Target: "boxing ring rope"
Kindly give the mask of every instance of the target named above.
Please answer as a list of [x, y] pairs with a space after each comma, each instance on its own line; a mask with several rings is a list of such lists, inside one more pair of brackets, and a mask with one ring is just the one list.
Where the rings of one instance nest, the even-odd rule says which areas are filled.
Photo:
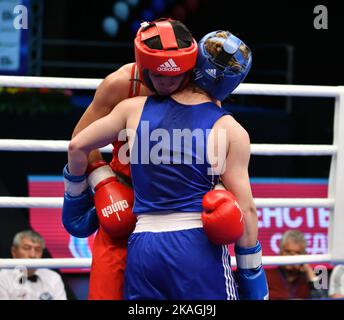
[[[270, 156], [274, 155], [276, 156], [280, 155], [297, 156], [331, 156], [337, 154], [337, 147], [333, 145], [311, 145], [301, 144], [297, 145], [293, 144], [251, 144], [251, 151], [252, 155], [263, 155]], [[47, 152], [67, 152], [69, 141], [65, 140], [36, 140], [14, 139], [0, 139], [0, 151], [13, 151], [30, 152], [34, 151]], [[103, 152], [111, 153], [113, 147], [110, 145], [100, 149]]]
[[[275, 208], [282, 207], [305, 208], [309, 207], [320, 208], [325, 207], [333, 209], [335, 204], [335, 199], [327, 198], [329, 199], [323, 198], [255, 198], [254, 200], [257, 207], [264, 207]], [[0, 207], [11, 208], [62, 208], [63, 202], [63, 197], [0, 197]]]
[[[241, 84], [232, 94], [312, 97], [320, 97], [335, 98], [334, 129], [333, 145], [301, 145], [279, 144], [251, 144], [251, 151], [253, 155], [268, 156], [332, 156], [329, 180], [328, 198], [320, 199], [313, 198], [309, 199], [269, 198], [255, 198], [256, 207], [327, 207], [331, 209], [329, 232], [329, 253], [320, 255], [276, 256], [263, 256], [263, 265], [279, 265], [309, 263], [344, 263], [344, 238], [342, 234], [344, 227], [344, 199], [340, 193], [344, 188], [344, 150], [343, 146], [344, 136], [344, 87], [323, 86], [287, 85], [261, 84]], [[67, 89], [95, 90], [103, 79], [62, 78], [44, 77], [32, 77], [0, 76], [0, 87], [60, 88]], [[92, 260], [88, 258], [60, 258], [58, 259], [0, 259], [0, 268], [12, 268], [18, 266], [60, 268], [89, 268]], [[27, 140], [1, 139], [0, 144], [0, 151], [16, 151], [63, 152], [67, 151], [69, 141], [47, 140]], [[62, 208], [63, 198], [23, 197], [0, 197], [0, 207], [21, 208]], [[103, 152], [111, 152], [111, 146], [100, 149]], [[236, 265], [235, 257], [232, 257], [232, 266]]]
[[[262, 95], [289, 96], [329, 97], [337, 97], [339, 93], [338, 87], [330, 86], [320, 86], [298, 85], [287, 85], [265, 84], [252, 84], [244, 83], [239, 85], [239, 87], [234, 90], [233, 94]], [[7, 87], [47, 88], [70, 89], [93, 90], [101, 83], [102, 79], [67, 78], [49, 77], [2, 76], [0, 76], [0, 86]]]
[[[12, 268], [24, 266], [28, 267], [37, 268], [89, 268], [91, 265], [91, 258], [46, 258], [42, 259], [0, 259], [0, 268]], [[331, 256], [328, 254], [321, 254], [317, 255], [308, 255], [286, 256], [262, 256], [263, 266], [269, 266], [299, 264], [305, 263], [305, 262], [314, 264], [321, 263], [331, 263]], [[236, 267], [236, 258], [231, 256], [231, 265]]]

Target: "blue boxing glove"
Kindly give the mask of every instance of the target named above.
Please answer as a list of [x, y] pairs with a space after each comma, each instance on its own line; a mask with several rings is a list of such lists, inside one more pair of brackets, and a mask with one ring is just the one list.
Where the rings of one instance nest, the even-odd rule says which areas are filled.
[[245, 300], [268, 300], [269, 293], [268, 288], [265, 272], [262, 266], [262, 249], [258, 240], [256, 246], [247, 248], [240, 247], [236, 245], [234, 249], [235, 250], [237, 265], [237, 274], [238, 288], [240, 299]]
[[91, 188], [88, 185], [86, 175], [78, 176], [74, 176], [69, 173], [67, 164], [63, 170], [63, 174], [65, 187], [64, 198], [62, 213], [62, 221], [65, 228], [71, 235], [80, 238], [84, 238], [93, 234], [99, 227], [99, 223], [93, 201]]

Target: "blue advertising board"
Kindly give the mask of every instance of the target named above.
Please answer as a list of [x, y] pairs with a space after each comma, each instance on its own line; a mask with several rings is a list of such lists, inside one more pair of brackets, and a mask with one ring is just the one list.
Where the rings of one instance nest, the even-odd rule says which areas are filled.
[[28, 67], [29, 51], [29, 37], [30, 27], [29, 23], [30, 7], [30, 0], [0, 0], [0, 74], [5, 75], [25, 75]]

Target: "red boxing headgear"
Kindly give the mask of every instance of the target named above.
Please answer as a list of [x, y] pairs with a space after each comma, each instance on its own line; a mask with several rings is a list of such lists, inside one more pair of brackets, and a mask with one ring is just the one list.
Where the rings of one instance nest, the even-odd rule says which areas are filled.
[[[198, 48], [197, 43], [193, 38], [190, 46], [185, 48], [179, 48], [174, 30], [171, 23], [173, 19], [168, 19], [163, 21], [143, 22], [138, 32], [134, 41], [136, 63], [140, 72], [140, 76], [146, 86], [151, 87], [145, 78], [144, 70], [149, 70], [156, 74], [160, 74], [166, 76], [174, 76], [182, 74], [194, 68], [197, 57]], [[153, 49], [148, 47], [145, 43], [145, 41], [156, 36], [160, 36], [162, 47], [162, 49]]]

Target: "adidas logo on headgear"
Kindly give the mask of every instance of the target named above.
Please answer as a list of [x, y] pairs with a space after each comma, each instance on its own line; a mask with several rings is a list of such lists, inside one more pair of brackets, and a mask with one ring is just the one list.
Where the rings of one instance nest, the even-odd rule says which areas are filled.
[[169, 72], [180, 71], [180, 66], [179, 68], [171, 57], [170, 59], [169, 59], [158, 67], [157, 70], [160, 71]]
[[216, 78], [216, 71], [218, 70], [214, 69], [206, 69], [205, 72], [211, 76], [211, 77]]

